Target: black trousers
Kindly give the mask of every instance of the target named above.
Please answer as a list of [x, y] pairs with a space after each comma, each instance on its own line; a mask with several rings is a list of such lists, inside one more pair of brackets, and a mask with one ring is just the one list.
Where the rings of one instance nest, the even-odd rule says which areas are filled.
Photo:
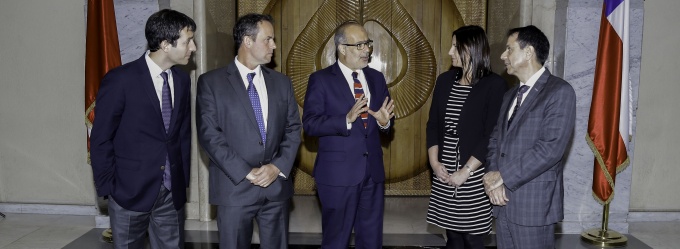
[[484, 244], [484, 240], [487, 235], [473, 235], [466, 233], [462, 233], [451, 230], [446, 230], [447, 239], [446, 248], [449, 249], [483, 249], [485, 248]]

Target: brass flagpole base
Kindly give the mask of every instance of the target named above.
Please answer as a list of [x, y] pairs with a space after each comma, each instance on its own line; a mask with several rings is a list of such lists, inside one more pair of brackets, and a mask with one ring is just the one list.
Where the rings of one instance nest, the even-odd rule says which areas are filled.
[[107, 228], [109, 229], [105, 229], [102, 233], [102, 240], [108, 243], [113, 243], [112, 232], [111, 228]]
[[607, 230], [603, 230], [598, 228], [594, 228], [585, 231], [581, 233], [581, 239], [586, 242], [602, 247], [619, 247], [627, 245], [627, 238], [623, 235], [615, 231]]

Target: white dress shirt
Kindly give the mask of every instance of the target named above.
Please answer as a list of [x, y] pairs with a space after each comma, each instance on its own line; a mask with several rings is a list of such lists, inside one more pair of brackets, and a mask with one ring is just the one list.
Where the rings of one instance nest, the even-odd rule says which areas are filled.
[[[343, 75], [346, 79], [349, 88], [353, 98], [355, 97], [354, 88], [354, 80], [352, 77], [352, 73], [354, 72], [358, 73], [357, 78], [361, 83], [364, 94], [367, 100], [367, 104], [366, 105], [370, 107], [371, 98], [371, 94], [367, 84], [367, 81], [364, 74], [362, 70], [353, 71], [348, 67], [338, 60], [337, 61]], [[376, 120], [377, 125], [383, 129], [389, 128], [390, 124], [390, 119], [385, 126], [380, 125], [380, 123]], [[347, 123], [346, 126], [349, 131], [352, 127], [352, 123]], [[373, 110], [376, 111], [378, 110]]]
[[[539, 77], [544, 73], [545, 69], [543, 66], [541, 69], [540, 69], [528, 79], [529, 80], [525, 83], [520, 82], [520, 86], [525, 85], [529, 86], [529, 89], [523, 94], [522, 99], [522, 103], [524, 103], [524, 101], [529, 94]], [[509, 109], [507, 117], [508, 121], [511, 116], [517, 101], [516, 94], [513, 99], [514, 99]]]
[[[157, 97], [158, 97], [161, 110], [162, 110], [162, 98], [163, 78], [160, 76], [163, 71], [149, 56], [150, 51], [148, 49], [145, 55], [146, 62], [153, 82]], [[170, 69], [164, 70], [168, 75], [168, 83], [170, 88], [170, 92], [171, 100], [173, 108], [174, 108], [174, 81], [172, 76], [172, 72]]]
[[[268, 121], [268, 95], [266, 86], [262, 72], [260, 64], [253, 70], [251, 70], [244, 65], [238, 60], [238, 56], [236, 56], [234, 60], [235, 63], [242, 79], [246, 90], [248, 89], [249, 83], [247, 78], [247, 74], [252, 73], [257, 73], [253, 79], [253, 83], [257, 91], [260, 102], [262, 112], [265, 131], [266, 133]], [[281, 172], [278, 175], [284, 178], [288, 177]]]
[[252, 73], [257, 73], [253, 79], [253, 83], [258, 94], [262, 111], [263, 119], [264, 123], [265, 131], [267, 130], [268, 116], [268, 97], [266, 85], [262, 73], [261, 66], [259, 65], [253, 70], [251, 70], [244, 65], [238, 61], [238, 56], [236, 56], [234, 60], [244, 84], [247, 91], [249, 83], [248, 84], [247, 74]]
[[352, 73], [354, 72], [359, 73], [357, 77], [361, 83], [363, 90], [367, 100], [368, 100], [367, 105], [368, 106], [370, 106], [371, 96], [370, 92], [367, 85], [365, 76], [362, 70], [353, 71], [338, 60], [338, 64], [344, 77], [345, 77], [348, 84], [348, 86], [353, 97], [355, 96], [354, 91], [354, 80], [352, 77]]

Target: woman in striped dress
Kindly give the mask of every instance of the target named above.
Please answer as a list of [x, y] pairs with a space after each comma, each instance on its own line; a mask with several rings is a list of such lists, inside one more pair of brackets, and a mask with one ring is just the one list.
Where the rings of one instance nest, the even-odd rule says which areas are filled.
[[447, 248], [484, 248], [484, 239], [491, 231], [492, 208], [488, 198], [484, 191], [482, 180], [485, 170], [484, 165], [489, 136], [494, 128], [499, 113], [503, 95], [507, 88], [506, 82], [499, 76], [490, 71], [489, 46], [483, 29], [478, 26], [464, 26], [453, 32], [452, 45], [449, 54], [452, 58], [452, 70], [442, 73], [437, 79], [433, 95], [427, 126], [427, 144], [429, 160], [433, 173], [431, 196], [427, 216], [427, 222], [446, 229], [447, 239]]

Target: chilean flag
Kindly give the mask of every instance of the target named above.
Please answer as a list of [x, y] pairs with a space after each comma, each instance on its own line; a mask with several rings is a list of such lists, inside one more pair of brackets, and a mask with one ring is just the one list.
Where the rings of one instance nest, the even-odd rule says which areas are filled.
[[628, 76], [629, 67], [628, 58], [629, 47], [628, 43], [629, 31], [629, 2], [625, 0], [604, 0], [600, 29], [592, 99], [586, 139], [596, 158], [594, 168], [592, 192], [597, 201], [603, 204], [609, 204], [613, 198], [616, 174], [629, 165], [629, 159], [626, 148], [629, 135], [633, 133], [630, 130], [631, 110], [629, 101], [630, 87]]

